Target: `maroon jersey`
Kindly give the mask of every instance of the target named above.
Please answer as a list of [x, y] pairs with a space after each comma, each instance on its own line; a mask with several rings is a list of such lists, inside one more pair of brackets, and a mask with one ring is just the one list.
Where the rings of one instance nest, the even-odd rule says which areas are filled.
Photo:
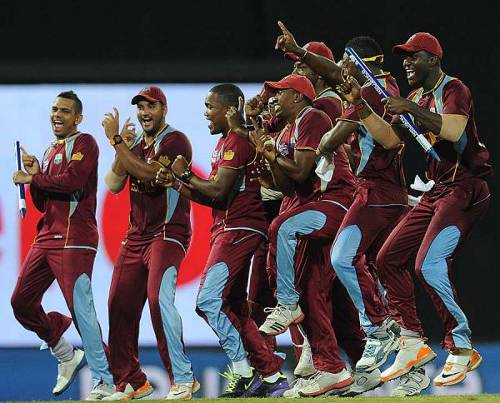
[[91, 135], [79, 132], [63, 140], [56, 140], [46, 151], [42, 160], [41, 173], [34, 176], [30, 189], [34, 204], [43, 214], [37, 226], [38, 232], [33, 246], [47, 248], [83, 248], [96, 250], [98, 243], [98, 234], [95, 214], [96, 208], [97, 172], [99, 150], [96, 142]]
[[436, 182], [449, 183], [472, 177], [486, 177], [493, 171], [489, 162], [489, 152], [479, 139], [475, 118], [472, 96], [468, 87], [461, 80], [443, 74], [439, 81], [433, 89], [424, 93], [422, 88], [412, 92], [408, 98], [422, 107], [436, 113], [462, 115], [468, 117], [466, 128], [457, 143], [453, 143], [447, 140], [441, 139], [431, 132], [425, 134], [442, 161], [438, 162], [428, 155], [427, 160], [427, 176]]
[[[305, 107], [297, 116], [294, 122], [286, 126], [281, 132], [276, 139], [276, 150], [279, 155], [293, 160], [295, 151], [308, 150], [315, 152], [324, 133], [333, 127], [330, 118], [323, 112], [311, 107]], [[285, 196], [282, 205], [281, 212], [286, 211], [288, 209], [311, 200], [317, 199], [321, 193], [321, 188], [319, 179], [313, 169], [308, 179], [302, 183], [295, 183], [295, 194], [292, 196]]]
[[316, 98], [313, 102], [313, 107], [320, 110], [324, 111], [330, 118], [334, 126], [336, 121], [342, 114], [344, 109], [342, 99], [330, 88], [332, 87], [328, 87], [318, 94]]
[[246, 230], [258, 232], [265, 236], [267, 232], [267, 223], [260, 194], [260, 185], [258, 181], [251, 181], [252, 173], [252, 167], [256, 162], [257, 154], [254, 146], [247, 140], [230, 131], [226, 136], [220, 138], [212, 154], [210, 178], [215, 178], [219, 168], [235, 169], [240, 171], [240, 176], [232, 192], [226, 209], [212, 208], [214, 223], [211, 230], [213, 238], [221, 232], [229, 230]]
[[[184, 248], [188, 247], [191, 234], [190, 221], [190, 202], [177, 191], [172, 188], [166, 188], [156, 185], [154, 180], [149, 182], [144, 182], [130, 175], [130, 198], [131, 202], [130, 221], [130, 226], [126, 236], [126, 242], [136, 244], [146, 243], [158, 237], [165, 240], [173, 240], [181, 243]], [[131, 147], [131, 151], [140, 159], [150, 164], [153, 163], [168, 167], [178, 155], [183, 155], [189, 163], [192, 158], [192, 152], [191, 145], [186, 135], [171, 126], [167, 126], [163, 131], [158, 134], [153, 143], [146, 145], [143, 136], [138, 136], [135, 142]]]
[[[383, 192], [378, 192], [377, 200], [370, 200], [370, 203], [381, 204], [407, 204], [407, 197], [406, 184], [402, 160], [403, 147], [387, 150], [375, 141], [370, 133], [361, 123], [356, 131], [356, 135], [350, 144], [352, 151], [359, 163], [356, 170], [356, 175], [362, 179], [360, 183], [370, 187], [377, 188]], [[393, 117], [386, 110], [380, 96], [368, 82], [361, 88], [361, 94], [364, 100], [369, 104], [373, 111], [390, 123]], [[396, 81], [388, 72], [377, 76], [378, 80], [391, 96], [399, 96], [399, 89]], [[353, 105], [349, 105], [340, 119], [360, 123], [359, 116]]]

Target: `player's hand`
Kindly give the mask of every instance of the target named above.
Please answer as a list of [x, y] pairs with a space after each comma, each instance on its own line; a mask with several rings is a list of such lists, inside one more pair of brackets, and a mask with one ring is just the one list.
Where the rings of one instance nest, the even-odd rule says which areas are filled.
[[226, 113], [225, 117], [226, 117], [230, 129], [235, 131], [243, 126], [244, 122], [243, 111], [244, 113], [244, 105], [243, 98], [239, 96], [238, 103], [238, 108], [231, 106]]
[[136, 135], [136, 130], [135, 123], [131, 122], [130, 123], [130, 118], [127, 118], [126, 122], [124, 124], [120, 133], [120, 135], [128, 146], [130, 146], [134, 140]]
[[175, 178], [171, 170], [167, 168], [162, 168], [157, 172], [156, 177], [156, 184], [157, 184], [164, 187], [172, 187], [175, 183]]
[[31, 175], [36, 175], [40, 173], [40, 166], [39, 162], [35, 156], [31, 155], [29, 155], [22, 145], [21, 147], [22, 157], [23, 166], [26, 172]]
[[394, 97], [383, 98], [382, 101], [385, 105], [387, 111], [392, 115], [397, 114], [397, 115], [405, 113], [411, 113], [414, 103], [403, 97], [398, 97], [394, 96]]
[[114, 113], [106, 113], [102, 123], [105, 133], [108, 139], [110, 139], [119, 134], [119, 113], [116, 107], [113, 107]]
[[254, 168], [251, 172], [252, 176], [249, 181], [253, 182], [255, 181], [259, 182], [260, 186], [267, 188], [272, 188], [274, 184], [272, 176], [268, 168], [265, 159], [262, 163], [256, 164]]
[[337, 91], [341, 94], [344, 99], [350, 103], [358, 103], [361, 99], [361, 88], [359, 84], [356, 79], [352, 76], [348, 76], [347, 79], [336, 87]]
[[188, 162], [182, 155], [178, 155], [171, 165], [171, 169], [173, 173], [176, 177], [180, 177], [186, 170], [189, 166]]
[[245, 104], [245, 113], [247, 117], [254, 116], [254, 117], [261, 114], [265, 106], [263, 101], [261, 95], [257, 95], [252, 98], [248, 99]]
[[23, 171], [15, 171], [13, 175], [13, 181], [15, 185], [22, 184], [29, 184], [32, 182], [32, 178], [33, 176]]
[[298, 46], [293, 35], [285, 26], [281, 21], [276, 22], [283, 33], [277, 37], [275, 48], [276, 50], [280, 49], [284, 52], [289, 52], [294, 53], [300, 56], [303, 52], [302, 48]]
[[255, 130], [249, 134], [251, 141], [255, 144], [257, 151], [261, 153], [267, 161], [273, 162], [276, 158], [276, 153], [275, 142], [269, 134], [267, 129], [264, 125], [260, 125], [258, 121], [254, 117], [250, 117]]

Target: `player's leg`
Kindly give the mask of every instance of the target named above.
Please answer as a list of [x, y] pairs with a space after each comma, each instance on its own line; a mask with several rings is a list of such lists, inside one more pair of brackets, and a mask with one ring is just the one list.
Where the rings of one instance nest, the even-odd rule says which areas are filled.
[[200, 387], [199, 383], [195, 380], [190, 360], [185, 353], [185, 348], [182, 336], [182, 321], [175, 305], [175, 296], [178, 272], [186, 251], [183, 246], [172, 241], [157, 240], [151, 243], [146, 254], [146, 261], [149, 269], [148, 288], [148, 299], [153, 326], [156, 335], [160, 356], [169, 376], [171, 387], [167, 399], [176, 399], [188, 400]]
[[232, 362], [232, 367], [226, 375], [231, 379], [228, 388], [223, 396], [232, 397], [245, 396], [252, 393], [261, 386], [257, 373], [250, 366], [250, 362], [257, 372], [266, 378], [270, 376], [279, 378], [278, 374], [282, 363], [282, 359], [274, 355], [259, 332], [255, 323], [250, 317], [248, 307], [246, 289], [248, 282], [248, 274], [251, 257], [261, 241], [261, 235], [248, 231], [227, 231], [217, 236], [213, 241], [206, 268], [202, 276], [197, 302], [197, 311], [207, 322], [218, 336], [222, 347]]
[[[264, 311], [265, 307], [276, 306], [276, 299], [274, 294], [274, 290], [271, 286], [270, 281], [266, 267], [266, 263], [268, 251], [268, 241], [263, 238], [254, 254], [252, 261], [251, 274], [250, 273], [248, 292], [248, 302], [250, 309], [250, 315], [257, 325], [260, 326], [264, 323], [267, 315]], [[276, 337], [266, 335], [265, 338], [268, 345], [274, 352], [276, 349]]]
[[464, 380], [468, 372], [478, 367], [482, 360], [478, 352], [474, 350], [470, 338], [471, 333], [466, 315], [458, 304], [457, 292], [450, 277], [453, 261], [458, 251], [474, 225], [487, 211], [489, 200], [480, 196], [482, 188], [476, 189], [471, 185], [472, 189], [457, 187], [449, 194], [435, 202], [435, 213], [423, 240], [416, 259], [416, 271], [432, 299], [445, 328], [445, 337], [442, 346], [450, 352], [443, 370], [434, 380], [435, 386], [447, 386], [456, 384]]
[[46, 258], [47, 249], [32, 247], [23, 263], [11, 300], [15, 318], [27, 329], [33, 331], [49, 346], [51, 352], [59, 362], [57, 382], [52, 392], [57, 395], [64, 392], [70, 385], [79, 370], [85, 363], [84, 355], [82, 351], [74, 348], [72, 344], [65, 340], [62, 335], [71, 324], [70, 318], [57, 312], [46, 313], [41, 304], [43, 295], [55, 279], [54, 275], [50, 268]]
[[146, 299], [146, 292], [148, 273], [145, 267], [143, 256], [146, 246], [137, 246], [123, 245], [120, 249], [115, 262], [108, 300], [109, 330], [108, 340], [110, 351], [110, 362], [117, 388], [117, 394], [112, 398], [128, 398], [143, 388], [148, 389], [147, 377], [140, 367], [138, 346], [139, 328], [140, 320]]
[[367, 337], [364, 353], [356, 365], [356, 370], [362, 372], [371, 372], [383, 364], [391, 353], [397, 349], [398, 343], [397, 339], [388, 327], [388, 315], [376, 283], [368, 268], [366, 257], [366, 252], [382, 230], [400, 215], [400, 208], [380, 208], [368, 207], [365, 200], [358, 196], [346, 215], [332, 247], [331, 254], [331, 263], [338, 277], [347, 290], [359, 313], [360, 322]]
[[47, 260], [60, 286], [76, 327], [81, 337], [87, 362], [92, 375], [94, 387], [90, 397], [100, 398], [111, 395], [115, 392], [114, 380], [110, 370], [102, 338], [101, 330], [95, 310], [92, 290], [91, 279], [95, 255], [95, 251], [88, 249], [69, 249], [55, 249], [48, 251]]
[[305, 332], [310, 343], [313, 362], [313, 366], [317, 371], [311, 378], [302, 382], [298, 394], [302, 396], [318, 396], [326, 393], [339, 394], [348, 388], [352, 382], [351, 376], [339, 354], [336, 336], [332, 326], [332, 306], [331, 293], [334, 274], [327, 263], [329, 255], [324, 253], [324, 249], [329, 247], [330, 241], [308, 240], [304, 260], [298, 263], [307, 267], [301, 279], [301, 302], [306, 316], [301, 325]]
[[[259, 329], [263, 334], [276, 335], [284, 332], [292, 324], [298, 324], [304, 316], [298, 304], [299, 294], [296, 288], [297, 283], [295, 266], [296, 258], [298, 237], [303, 237], [309, 239], [332, 239], [335, 235], [337, 226], [337, 216], [342, 216], [345, 210], [341, 205], [321, 201], [308, 203], [281, 214], [273, 221], [269, 229], [269, 235], [271, 247], [268, 262], [271, 267], [276, 267], [276, 293], [278, 304], [270, 313], [265, 322]], [[275, 250], [276, 256], [275, 262], [271, 252]]]
[[397, 310], [398, 322], [401, 328], [400, 349], [393, 364], [383, 372], [381, 377], [384, 382], [395, 379], [408, 373], [414, 368], [418, 368], [433, 360], [436, 355], [425, 343], [422, 327], [417, 314], [413, 280], [411, 274], [408, 270], [408, 263], [419, 248], [433, 214], [432, 204], [424, 197], [421, 202], [410, 211], [399, 223], [391, 233], [383, 245], [377, 256], [376, 266], [382, 283], [387, 292], [388, 303]]

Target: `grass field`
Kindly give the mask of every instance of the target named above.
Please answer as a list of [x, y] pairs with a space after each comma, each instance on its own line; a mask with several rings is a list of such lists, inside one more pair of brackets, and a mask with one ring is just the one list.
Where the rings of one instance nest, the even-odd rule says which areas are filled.
[[[385, 403], [401, 401], [407, 401], [411, 403], [430, 402], [439, 403], [476, 402], [484, 403], [495, 402], [500, 402], [500, 395], [486, 394], [479, 395], [455, 396], [423, 396], [403, 398], [387, 397], [369, 397], [341, 398], [335, 397], [300, 399], [300, 401], [327, 400], [333, 400], [344, 401], [347, 403], [365, 402], [366, 403]], [[246, 399], [193, 399], [194, 402], [199, 403], [211, 402], [224, 403], [274, 403], [278, 401], [276, 398], [268, 398], [256, 399], [248, 398]], [[143, 400], [144, 402], [151, 403], [155, 402], [160, 403], [165, 403], [165, 400]], [[46, 403], [39, 401], [35, 401], [31, 403]], [[76, 402], [72, 400], [67, 403], [73, 403]], [[54, 401], [47, 401], [53, 403], [57, 401]]]

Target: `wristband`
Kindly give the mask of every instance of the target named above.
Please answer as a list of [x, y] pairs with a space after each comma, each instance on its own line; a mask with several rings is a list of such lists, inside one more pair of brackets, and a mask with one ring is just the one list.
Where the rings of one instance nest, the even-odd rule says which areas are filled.
[[179, 178], [182, 182], [189, 183], [190, 180], [193, 175], [193, 173], [189, 167], [181, 174], [181, 175]]
[[119, 135], [115, 135], [109, 140], [111, 145], [114, 146], [123, 142], [123, 138]]

